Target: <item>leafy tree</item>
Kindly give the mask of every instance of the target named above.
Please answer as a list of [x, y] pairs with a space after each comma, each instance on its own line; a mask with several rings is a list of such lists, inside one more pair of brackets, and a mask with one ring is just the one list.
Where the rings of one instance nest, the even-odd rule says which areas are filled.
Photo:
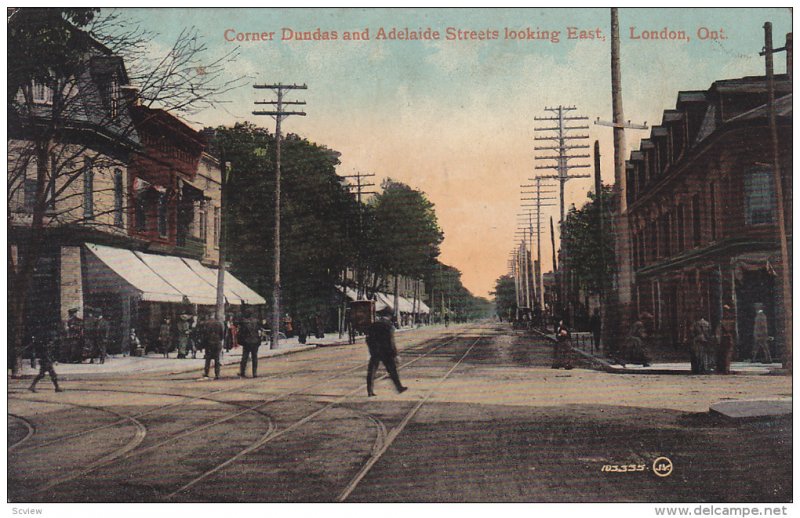
[[508, 318], [516, 313], [516, 291], [514, 278], [509, 275], [503, 275], [497, 279], [494, 292], [493, 293], [495, 306], [497, 314], [503, 318]]
[[425, 281], [432, 311], [441, 316], [443, 311], [442, 306], [454, 316], [460, 319], [472, 319], [488, 317], [491, 313], [491, 302], [483, 298], [474, 296], [463, 284], [461, 280], [461, 272], [456, 268], [442, 263], [437, 260], [428, 268], [425, 277]]
[[[290, 133], [282, 143], [281, 244], [282, 307], [295, 316], [310, 317], [329, 305], [344, 267], [352, 263], [354, 255], [354, 235], [351, 215], [356, 213], [355, 203], [335, 171], [339, 153]], [[224, 218], [226, 222], [228, 254], [232, 270], [254, 286], [261, 293], [271, 293], [274, 268], [273, 251], [274, 227], [273, 198], [275, 185], [274, 134], [247, 122], [230, 128], [218, 127], [216, 141], [224, 160], [230, 163], [229, 180], [225, 194], [226, 203]]]
[[611, 285], [611, 280], [615, 270], [613, 233], [610, 232], [612, 219], [612, 186], [604, 186], [602, 191], [603, 219], [603, 232], [600, 226], [600, 202], [592, 191], [588, 195], [590, 199], [581, 209], [572, 208], [566, 216], [562, 229], [562, 266], [565, 272], [569, 272], [573, 292], [582, 289], [588, 293], [597, 294]]
[[380, 274], [403, 275], [420, 278], [440, 253], [439, 246], [443, 240], [443, 234], [439, 226], [434, 207], [425, 194], [402, 183], [387, 179], [382, 184], [382, 192], [370, 199], [369, 203], [371, 207], [370, 224], [366, 231], [372, 270]]

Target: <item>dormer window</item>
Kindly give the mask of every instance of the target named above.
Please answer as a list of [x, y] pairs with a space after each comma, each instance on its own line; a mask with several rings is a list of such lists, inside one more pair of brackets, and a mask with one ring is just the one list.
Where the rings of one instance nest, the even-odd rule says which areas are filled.
[[53, 97], [51, 88], [44, 83], [34, 82], [32, 89], [33, 103], [51, 104]]

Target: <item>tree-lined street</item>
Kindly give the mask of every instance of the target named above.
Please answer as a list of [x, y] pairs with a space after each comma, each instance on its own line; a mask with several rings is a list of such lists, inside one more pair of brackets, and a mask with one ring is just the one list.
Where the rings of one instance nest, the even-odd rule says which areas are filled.
[[[709, 404], [746, 393], [753, 397], [780, 397], [791, 393], [790, 379], [775, 376], [687, 377], [608, 374], [579, 367], [571, 371], [550, 370], [551, 344], [540, 337], [510, 331], [506, 324], [486, 323], [405, 332], [399, 335], [401, 379], [411, 389], [398, 396], [387, 378], [376, 382], [377, 398], [367, 398], [364, 383], [367, 356], [364, 343], [322, 348], [270, 359], [257, 379], [238, 379], [232, 367], [225, 367], [220, 382], [198, 381], [199, 372], [123, 375], [108, 379], [87, 375], [64, 381], [66, 392], [29, 394], [21, 382], [11, 383], [9, 399], [9, 498], [13, 501], [43, 502], [90, 501], [249, 501], [270, 502], [293, 501], [597, 501], [731, 501], [744, 491], [752, 501], [790, 501], [791, 497], [791, 419], [728, 421], [708, 413]], [[659, 456], [667, 456], [675, 466], [672, 475], [662, 478], [654, 475], [651, 464]], [[603, 465], [644, 465], [642, 472], [604, 472]]]

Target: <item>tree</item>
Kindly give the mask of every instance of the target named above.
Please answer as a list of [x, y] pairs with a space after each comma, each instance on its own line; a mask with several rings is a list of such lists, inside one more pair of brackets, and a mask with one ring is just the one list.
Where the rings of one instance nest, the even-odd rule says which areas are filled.
[[[153, 35], [113, 11], [105, 14], [96, 9], [35, 9], [10, 10], [8, 20], [8, 80], [7, 103], [9, 140], [7, 188], [9, 244], [8, 267], [9, 331], [9, 362], [16, 376], [25, 335], [31, 282], [48, 236], [57, 231], [66, 236], [65, 229], [125, 235], [115, 216], [127, 208], [113, 201], [105, 208], [93, 205], [94, 196], [113, 198], [120, 182], [112, 178], [117, 169], [124, 170], [132, 155], [139, 152], [138, 138], [127, 107], [134, 102], [188, 116], [218, 104], [223, 94], [243, 84], [242, 78], [224, 75], [225, 65], [238, 56], [238, 48], [212, 60], [205, 59], [206, 48], [195, 29], [183, 30], [171, 48], [158, 59], [145, 52]], [[124, 95], [123, 86], [136, 84], [138, 95]]]
[[497, 279], [494, 292], [490, 293], [494, 296], [494, 302], [497, 314], [503, 318], [509, 318], [516, 313], [516, 291], [514, 278], [509, 275], [503, 275]]
[[403, 275], [418, 278], [424, 275], [439, 253], [439, 246], [443, 239], [443, 233], [439, 227], [433, 204], [424, 193], [392, 179], [386, 179], [382, 184], [382, 192], [370, 199], [371, 212], [370, 223], [366, 233], [370, 269], [379, 277]]
[[[282, 283], [282, 305], [290, 313], [301, 318], [310, 317], [328, 307], [340, 281], [340, 273], [355, 258], [355, 236], [352, 215], [356, 214], [355, 203], [335, 171], [339, 153], [290, 133], [282, 144], [283, 177], [281, 197]], [[229, 253], [233, 271], [264, 293], [271, 292], [274, 266], [272, 252], [274, 215], [271, 202], [275, 184], [274, 153], [274, 135], [249, 123], [242, 123], [230, 128], [217, 128], [217, 141], [230, 165], [230, 185], [226, 193], [226, 212], [224, 216], [228, 223]]]
[[594, 193], [587, 194], [591, 200], [579, 209], [573, 207], [566, 216], [562, 229], [562, 265], [568, 289], [567, 300], [575, 306], [578, 293], [591, 294], [599, 294], [607, 291], [610, 286], [615, 269], [613, 232], [608, 231], [611, 227], [612, 190], [611, 186], [604, 186], [602, 191], [604, 232], [601, 232], [600, 205], [599, 201]]
[[463, 319], [473, 319], [487, 317], [491, 314], [491, 303], [486, 299], [474, 296], [463, 284], [461, 280], [461, 272], [456, 268], [434, 260], [425, 274], [425, 282], [431, 304], [431, 308], [434, 314], [442, 315], [446, 311], [456, 318]]

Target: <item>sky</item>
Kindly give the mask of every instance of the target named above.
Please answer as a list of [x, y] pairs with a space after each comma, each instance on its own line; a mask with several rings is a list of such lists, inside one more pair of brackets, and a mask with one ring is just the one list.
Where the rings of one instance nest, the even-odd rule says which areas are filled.
[[[610, 13], [606, 8], [512, 9], [305, 8], [301, 9], [144, 8], [123, 10], [125, 16], [157, 34], [150, 47], [154, 56], [166, 50], [184, 28], [196, 27], [212, 58], [239, 46], [241, 57], [228, 65], [231, 76], [245, 76], [247, 85], [227, 94], [225, 105], [195, 115], [194, 125], [229, 125], [247, 120], [274, 129], [273, 119], [251, 115], [256, 100], [272, 99], [265, 90], [253, 90], [251, 83], [305, 83], [309, 87], [285, 98], [306, 101], [307, 117], [289, 117], [283, 129], [341, 152], [338, 174], [375, 173], [376, 184], [388, 176], [424, 191], [432, 202], [445, 235], [440, 260], [461, 270], [464, 285], [477, 296], [488, 296], [499, 276], [508, 272], [507, 258], [519, 239], [514, 235], [523, 209], [519, 187], [539, 173], [534, 167], [545, 163], [534, 158], [535, 117], [547, 116], [546, 106], [576, 106], [574, 113], [589, 117], [589, 144], [599, 140], [603, 182], [614, 183], [612, 129], [592, 122], [612, 119], [610, 76]], [[654, 9], [620, 8], [620, 22], [623, 106], [626, 120], [650, 126], [660, 123], [663, 110], [674, 108], [679, 90], [707, 90], [715, 80], [764, 74], [764, 61], [758, 54], [764, 45], [763, 22], [772, 21], [775, 47], [781, 47], [793, 21], [789, 8], [759, 9], [708, 8]], [[582, 206], [594, 181], [589, 177], [566, 182], [565, 205]], [[416, 40], [377, 39], [381, 28], [388, 34], [391, 30], [438, 31], [440, 39]], [[291, 34], [318, 31], [338, 38], [324, 41], [284, 39]], [[272, 41], [235, 41], [237, 34], [275, 32]], [[551, 269], [549, 230], [541, 236], [544, 271]], [[626, 134], [629, 153], [650, 131], [629, 130]], [[644, 32], [668, 33], [686, 33], [687, 39], [645, 39]], [[497, 39], [458, 39], [458, 30], [492, 35], [497, 30]], [[558, 217], [558, 205], [543, 210], [543, 222]], [[345, 33], [367, 35], [369, 40], [344, 41]], [[785, 57], [776, 57], [776, 72], [783, 73]], [[595, 37], [569, 39], [569, 27], [579, 34]], [[457, 38], [448, 40], [448, 27]]]

